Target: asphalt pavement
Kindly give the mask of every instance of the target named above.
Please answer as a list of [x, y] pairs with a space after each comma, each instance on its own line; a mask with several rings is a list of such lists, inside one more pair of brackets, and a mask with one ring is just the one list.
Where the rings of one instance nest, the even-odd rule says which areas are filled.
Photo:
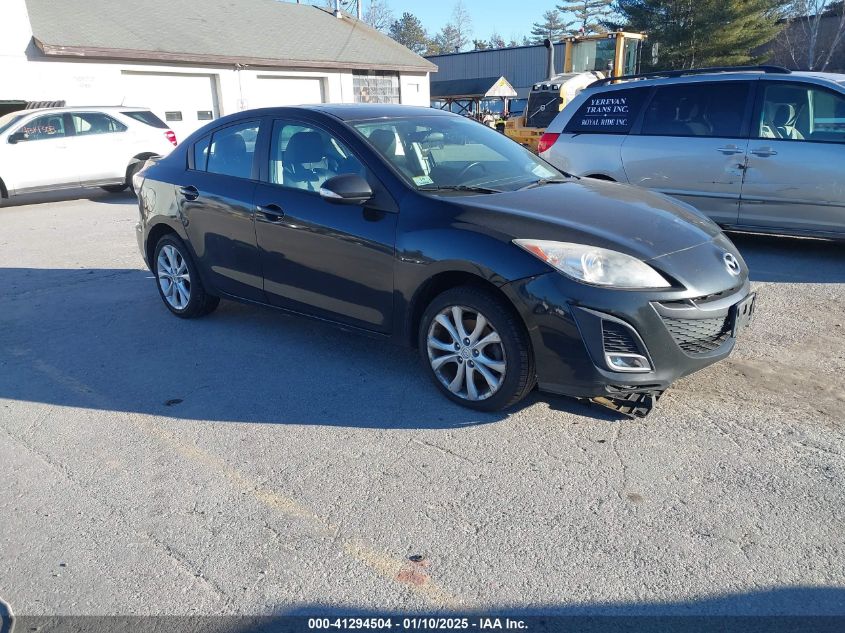
[[79, 192], [26, 198], [0, 210], [0, 596], [19, 615], [192, 614], [432, 612], [502, 609], [531, 613], [845, 614], [845, 250], [840, 243], [737, 235], [734, 239], [750, 265], [758, 302], [755, 319], [730, 359], [677, 382], [647, 419], [631, 421], [592, 405], [536, 393], [512, 412], [485, 415], [453, 405], [439, 395], [423, 373], [414, 352], [262, 308], [226, 302], [208, 318], [186, 322], [168, 314], [134, 244], [137, 209], [128, 195]]

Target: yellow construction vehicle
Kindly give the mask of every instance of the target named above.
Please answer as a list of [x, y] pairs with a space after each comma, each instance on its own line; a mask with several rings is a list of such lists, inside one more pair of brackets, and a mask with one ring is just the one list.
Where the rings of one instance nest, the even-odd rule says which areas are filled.
[[618, 31], [605, 34], [569, 37], [565, 41], [565, 55], [562, 74], [555, 72], [553, 43], [547, 39], [544, 43], [548, 50], [548, 70], [547, 79], [532, 86], [523, 116], [512, 118], [506, 121], [504, 131], [507, 136], [536, 152], [539, 139], [558, 112], [584, 88], [598, 79], [635, 74], [639, 72], [642, 44], [647, 36], [643, 34]]

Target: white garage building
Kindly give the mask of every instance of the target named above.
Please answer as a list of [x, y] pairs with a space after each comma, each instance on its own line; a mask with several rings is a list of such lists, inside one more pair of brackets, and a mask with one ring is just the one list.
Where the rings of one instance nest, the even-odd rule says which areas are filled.
[[315, 6], [272, 0], [3, 0], [0, 31], [0, 113], [41, 105], [121, 105], [149, 107], [182, 138], [210, 119], [248, 108], [323, 102], [388, 102], [427, 106], [429, 102], [429, 73], [437, 70], [433, 64], [346, 13], [339, 16]]

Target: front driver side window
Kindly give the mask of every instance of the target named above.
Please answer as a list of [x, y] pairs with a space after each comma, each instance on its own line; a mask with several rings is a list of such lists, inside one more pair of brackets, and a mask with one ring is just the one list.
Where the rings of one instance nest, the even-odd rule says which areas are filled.
[[365, 170], [360, 162], [345, 145], [328, 133], [320, 129], [301, 124], [275, 121], [271, 141], [269, 174], [271, 183], [304, 190], [317, 192], [325, 181], [335, 176], [343, 174], [357, 174], [365, 177]]
[[64, 137], [65, 133], [64, 120], [62, 114], [40, 117], [33, 120], [19, 128], [16, 133], [24, 134], [23, 140], [30, 141]]
[[766, 86], [763, 102], [759, 117], [757, 134], [758, 138], [765, 139], [844, 143], [845, 139], [845, 96], [828, 90], [807, 85], [777, 83]]

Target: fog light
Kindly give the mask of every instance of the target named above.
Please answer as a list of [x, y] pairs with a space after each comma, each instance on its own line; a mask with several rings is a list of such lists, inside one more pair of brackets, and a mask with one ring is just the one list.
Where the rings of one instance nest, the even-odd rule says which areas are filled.
[[608, 365], [613, 371], [626, 372], [647, 372], [652, 370], [647, 359], [641, 355], [628, 353], [605, 353], [605, 359]]

